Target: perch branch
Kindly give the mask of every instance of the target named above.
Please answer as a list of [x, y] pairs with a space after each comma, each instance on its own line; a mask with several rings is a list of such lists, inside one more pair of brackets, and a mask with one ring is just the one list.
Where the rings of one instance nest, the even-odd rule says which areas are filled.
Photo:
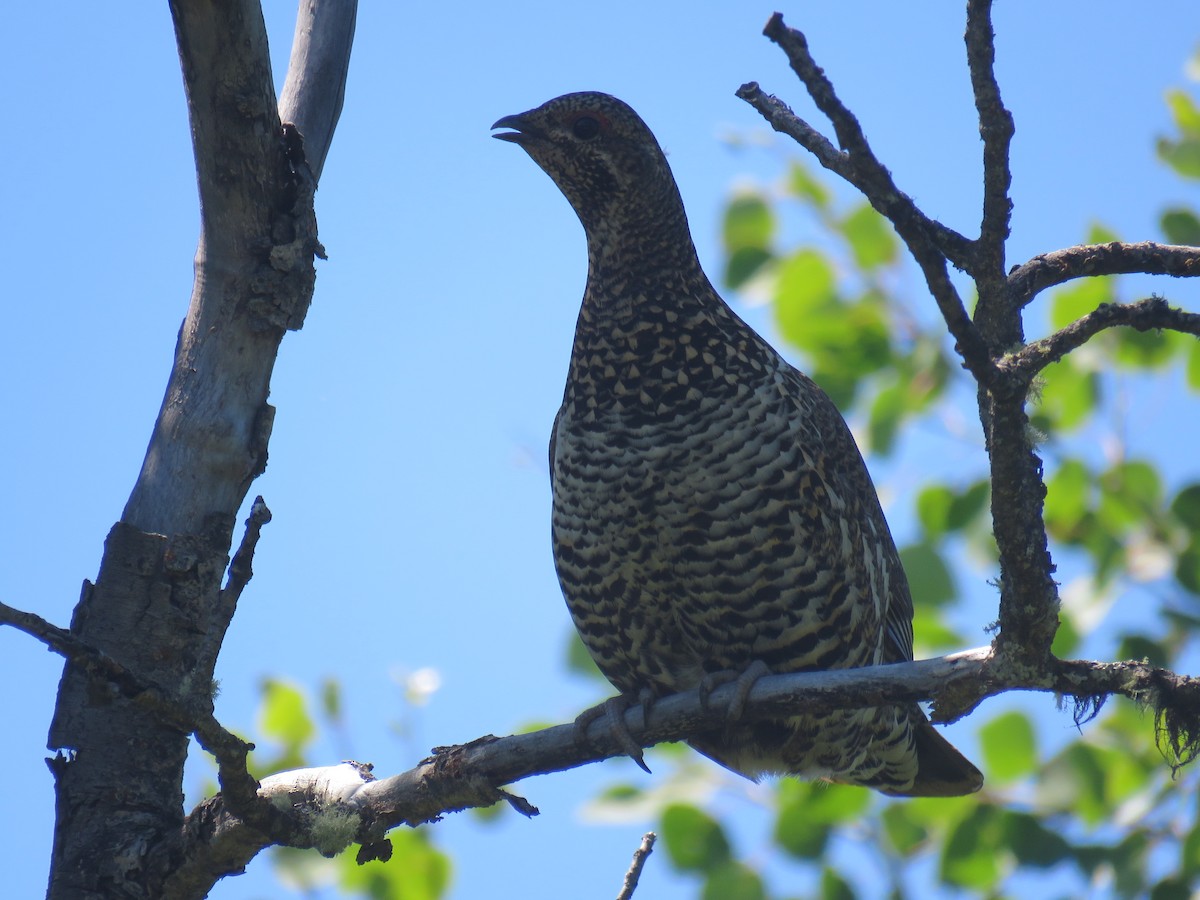
[[[439, 748], [415, 768], [382, 780], [371, 780], [359, 766], [354, 772], [346, 766], [281, 773], [264, 780], [260, 795], [270, 798], [288, 819], [288, 828], [270, 832], [242, 823], [219, 796], [203, 802], [187, 819], [180, 873], [187, 873], [193, 857], [203, 854], [211, 872], [211, 842], [220, 839], [223, 859], [235, 872], [267, 844], [284, 843], [336, 853], [355, 840], [371, 848], [368, 859], [379, 854], [389, 828], [436, 821], [448, 813], [505, 801], [526, 815], [536, 815], [536, 808], [501, 787], [531, 776], [565, 770], [624, 754], [605, 719], [594, 720], [580, 744], [573, 723], [501, 738], [489, 735], [463, 745]], [[1117, 693], [1154, 708], [1176, 759], [1186, 761], [1196, 746], [1200, 716], [1200, 681], [1138, 662], [1107, 663], [1049, 660], [1038, 670], [984, 647], [935, 659], [865, 668], [762, 677], [750, 690], [743, 716], [747, 720], [932, 699], [937, 721], [951, 721], [970, 713], [983, 699], [1013, 690], [1047, 691], [1076, 697], [1078, 711], [1094, 710], [1105, 696]], [[637, 706], [624, 712], [624, 724], [640, 747], [686, 739], [691, 734], [723, 725], [738, 688], [731, 683], [713, 691], [706, 706], [695, 691], [659, 698], [647, 714]]]

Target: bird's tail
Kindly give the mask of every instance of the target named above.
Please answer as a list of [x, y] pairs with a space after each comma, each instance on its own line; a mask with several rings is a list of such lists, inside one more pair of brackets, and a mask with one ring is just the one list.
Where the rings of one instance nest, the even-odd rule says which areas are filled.
[[912, 786], [904, 790], [882, 790], [893, 796], [918, 797], [946, 797], [967, 795], [978, 791], [983, 783], [983, 777], [978, 769], [938, 732], [918, 708], [914, 708], [911, 720], [912, 731], [918, 762], [918, 771]]

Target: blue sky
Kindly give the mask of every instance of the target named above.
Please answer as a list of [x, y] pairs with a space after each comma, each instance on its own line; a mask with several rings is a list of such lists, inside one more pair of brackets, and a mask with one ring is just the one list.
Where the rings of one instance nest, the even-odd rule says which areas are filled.
[[[464, 4], [363, 3], [344, 111], [317, 198], [321, 236], [329, 253], [304, 330], [285, 339], [271, 390], [277, 413], [268, 471], [253, 487], [274, 510], [220, 663], [219, 718], [252, 737], [260, 680], [270, 673], [314, 690], [326, 674], [342, 680], [351, 724], [349, 743], [328, 740], [313, 752], [323, 762], [354, 755], [386, 774], [411, 767], [430, 747], [513, 730], [528, 721], [565, 721], [597, 697], [595, 687], [564, 672], [567, 619], [550, 560], [545, 445], [561, 389], [586, 266], [583, 234], [567, 203], [521, 151], [489, 139], [490, 123], [570, 90], [602, 89], [629, 101], [657, 133], [678, 178], [703, 263], [719, 272], [719, 212], [736, 182], [776, 180], [790, 152], [732, 92], [750, 79], [813, 116], [781, 53], [759, 33], [773, 7], [742, 3]], [[13, 6], [0, 41], [1, 104], [10, 136], [0, 144], [0, 304], [0, 397], [8, 425], [0, 450], [0, 599], [64, 624], [136, 477], [169, 370], [177, 330], [189, 298], [198, 214], [186, 112], [167, 4]], [[1162, 93], [1185, 82], [1183, 67], [1200, 34], [1191, 3], [1001, 4], [996, 20], [1001, 91], [1015, 118], [1012, 263], [1079, 241], [1096, 219], [1132, 240], [1157, 237], [1156, 216], [1168, 202], [1197, 198], [1153, 159], [1153, 138], [1170, 130]], [[927, 212], [969, 235], [978, 227], [980, 148], [964, 62], [962, 5], [850, 2], [785, 6], [897, 181]], [[435, 835], [455, 855], [455, 896], [564, 897], [584, 883], [587, 896], [612, 896], [647, 821], [588, 826], [580, 808], [614, 779], [655, 784], [623, 761], [521, 784], [543, 816], [484, 828], [466, 816], [450, 817]], [[0, 750], [6, 891], [34, 897], [44, 889], [52, 821], [52, 790], [44, 743], [61, 663], [27, 638], [0, 629], [0, 700], [7, 718]], [[212, 892], [216, 899], [285, 896], [262, 859]], [[419, 712], [405, 709], [394, 676], [426, 666], [440, 671], [441, 688]], [[270, 0], [267, 11], [280, 86], [292, 33], [293, 4]], [[688, 897], [661, 858], [649, 865], [642, 890], [648, 898]], [[1177, 478], [1194, 472], [1195, 424], [1184, 424], [1165, 464]], [[764, 839], [752, 802], [732, 793], [721, 809], [740, 809], [749, 851]], [[1159, 280], [1144, 284], [1193, 310], [1200, 308], [1195, 285]], [[921, 478], [919, 446], [882, 474]], [[969, 748], [975, 728], [969, 720], [950, 733]], [[190, 803], [207, 771], [199, 765], [189, 779]], [[749, 146], [731, 148], [730, 134], [757, 136]], [[412, 727], [401, 740], [390, 726], [400, 717]]]

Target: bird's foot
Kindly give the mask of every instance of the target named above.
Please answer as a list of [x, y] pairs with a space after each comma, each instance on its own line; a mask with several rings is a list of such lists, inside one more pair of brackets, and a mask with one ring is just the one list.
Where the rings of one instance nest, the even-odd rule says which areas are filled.
[[624, 714], [631, 706], [640, 705], [642, 716], [642, 727], [645, 728], [646, 718], [654, 699], [654, 694], [648, 689], [644, 689], [636, 695], [622, 694], [611, 698], [578, 714], [574, 724], [574, 739], [577, 746], [588, 746], [587, 731], [592, 722], [606, 716], [611, 735], [623, 752], [627, 755], [645, 772], [651, 773], [644, 760], [643, 748], [633, 737], [625, 723]]
[[698, 687], [700, 703], [705, 710], [709, 709], [711, 692], [719, 686], [730, 683], [735, 684], [735, 692], [727, 711], [728, 721], [737, 721], [742, 717], [749, 692], [761, 677], [770, 673], [768, 666], [760, 660], [754, 660], [744, 671], [728, 670], [707, 674], [701, 681]]

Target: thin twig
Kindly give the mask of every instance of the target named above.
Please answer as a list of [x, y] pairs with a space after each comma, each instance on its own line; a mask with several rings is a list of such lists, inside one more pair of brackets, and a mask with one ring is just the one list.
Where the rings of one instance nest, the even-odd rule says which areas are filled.
[[639, 847], [634, 852], [630, 866], [625, 875], [622, 888], [615, 900], [631, 900], [636, 889], [643, 868], [653, 849], [656, 838], [655, 832], [647, 832], [643, 837]]
[[962, 269], [971, 264], [973, 250], [970, 242], [949, 228], [928, 218], [895, 184], [889, 172], [875, 156], [855, 116], [839, 100], [830, 82], [811, 55], [804, 34], [785, 25], [778, 12], [769, 21], [763, 33], [781, 47], [819, 109], [830, 119], [843, 151], [839, 150], [777, 98], [763, 92], [757, 83], [744, 84], [736, 95], [750, 104], [777, 130], [794, 138], [824, 165], [860, 190], [875, 209], [889, 220], [918, 263], [966, 365], [980, 384], [989, 385], [994, 372], [987, 349], [948, 274], [947, 261]]
[[1129, 304], [1106, 303], [1046, 338], [1029, 343], [1016, 352], [1005, 357], [999, 363], [1002, 371], [1019, 374], [1026, 382], [1047, 366], [1059, 360], [1105, 329], [1121, 326], [1131, 327], [1139, 331], [1167, 329], [1200, 337], [1200, 314], [1186, 312], [1171, 306], [1163, 297], [1152, 296]]
[[223, 600], [236, 604], [243, 590], [253, 576], [252, 563], [254, 554], [263, 526], [272, 520], [272, 514], [260, 494], [253, 501], [243, 537], [231, 561], [227, 583], [222, 592]]
[[248, 772], [246, 761], [253, 744], [243, 741], [223, 727], [209, 711], [189, 708], [158, 687], [148, 683], [115, 659], [80, 639], [75, 634], [50, 623], [39, 616], [0, 603], [0, 624], [7, 624], [37, 639], [81, 669], [96, 682], [112, 686], [118, 693], [153, 713], [158, 719], [184, 733], [192, 733], [200, 746], [215, 757], [222, 790], [229, 795], [231, 807], [236, 807], [241, 815], [248, 816], [257, 799], [258, 784]]
[[993, 283], [1000, 297], [1005, 272], [1004, 257], [1005, 243], [1009, 235], [1012, 204], [1009, 194], [1011, 175], [1009, 150], [1014, 130], [1013, 117], [1003, 104], [994, 71], [995, 56], [994, 33], [991, 22], [991, 0], [972, 0], [968, 4], [965, 40], [970, 74], [983, 144], [984, 199], [980, 233], [974, 267], [971, 273], [979, 280]]
[[1081, 277], [1139, 273], [1180, 277], [1200, 277], [1200, 247], [1143, 242], [1135, 243], [1112, 242], [1105, 244], [1076, 246], [1040, 255], [1013, 269], [1008, 277], [1009, 295], [1020, 308], [1026, 305], [1045, 289]]

